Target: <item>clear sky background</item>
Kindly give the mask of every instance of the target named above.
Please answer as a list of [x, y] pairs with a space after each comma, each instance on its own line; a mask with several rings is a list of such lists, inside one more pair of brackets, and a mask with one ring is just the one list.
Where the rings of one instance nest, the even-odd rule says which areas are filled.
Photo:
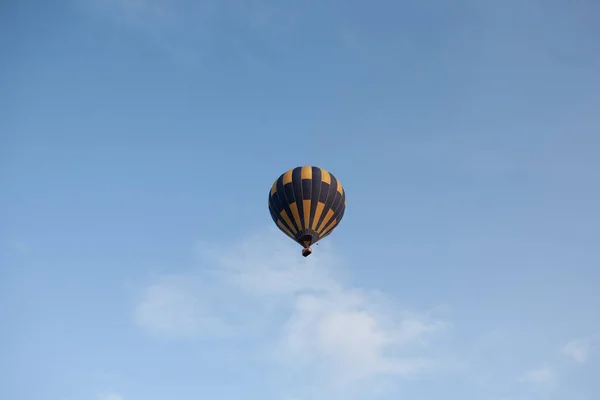
[[[600, 395], [600, 211], [600, 3], [589, 0], [560, 1], [416, 0], [402, 1], [112, 0], [29, 1], [4, 0], [0, 10], [0, 398], [15, 400], [398, 400], [597, 400]], [[267, 209], [268, 192], [274, 180], [288, 168], [314, 164], [335, 173], [347, 191], [347, 210], [341, 225], [305, 259], [298, 246], [275, 228]]]

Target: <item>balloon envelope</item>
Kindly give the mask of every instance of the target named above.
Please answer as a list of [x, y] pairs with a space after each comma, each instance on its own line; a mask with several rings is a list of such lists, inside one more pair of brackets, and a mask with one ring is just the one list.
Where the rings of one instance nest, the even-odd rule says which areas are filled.
[[291, 169], [284, 173], [274, 182], [270, 191], [268, 205], [272, 219], [281, 231], [305, 248], [310, 255], [310, 246], [327, 236], [334, 230], [343, 218], [346, 202], [345, 192], [339, 180], [332, 174], [321, 168], [313, 166], [303, 166]]

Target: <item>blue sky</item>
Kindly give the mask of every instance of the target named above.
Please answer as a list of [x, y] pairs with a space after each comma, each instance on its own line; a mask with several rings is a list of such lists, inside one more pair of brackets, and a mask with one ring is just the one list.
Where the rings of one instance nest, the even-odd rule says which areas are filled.
[[[458, 1], [254, 1], [80, 0], [41, 2], [4, 1], [0, 14], [0, 219], [0, 354], [0, 398], [27, 400], [123, 400], [206, 399], [315, 400], [329, 399], [594, 400], [600, 392], [600, 293], [599, 203], [600, 139], [600, 31], [594, 2]], [[298, 246], [274, 228], [267, 209], [267, 195], [274, 178], [297, 165], [316, 165], [332, 171], [345, 187], [348, 201], [343, 223], [305, 259]]]

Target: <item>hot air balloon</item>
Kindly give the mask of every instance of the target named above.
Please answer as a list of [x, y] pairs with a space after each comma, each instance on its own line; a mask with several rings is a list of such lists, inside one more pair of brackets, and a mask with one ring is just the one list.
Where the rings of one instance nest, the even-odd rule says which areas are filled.
[[346, 202], [345, 192], [340, 182], [329, 172], [321, 168], [313, 166], [303, 166], [291, 169], [284, 173], [274, 182], [270, 191], [268, 205], [272, 219], [280, 230], [303, 247], [302, 254], [305, 258], [312, 253], [311, 246], [330, 234], [342, 220], [344, 214]]

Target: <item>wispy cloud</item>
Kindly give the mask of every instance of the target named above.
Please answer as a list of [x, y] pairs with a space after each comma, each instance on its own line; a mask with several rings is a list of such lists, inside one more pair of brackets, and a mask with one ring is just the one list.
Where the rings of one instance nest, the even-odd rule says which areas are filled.
[[522, 379], [523, 381], [542, 384], [553, 383], [557, 377], [556, 371], [550, 366], [544, 365], [530, 370], [525, 373]]
[[145, 288], [135, 309], [135, 321], [137, 325], [153, 333], [162, 335], [180, 337], [184, 336], [188, 337], [209, 332], [212, 333], [223, 328], [220, 320], [212, 315], [206, 304], [194, 293], [194, 283], [191, 277], [168, 277], [159, 283], [150, 285]]
[[312, 380], [340, 393], [355, 389], [360, 383], [386, 377], [400, 377], [429, 372], [442, 362], [433, 351], [436, 337], [449, 327], [448, 323], [427, 313], [405, 310], [392, 299], [379, 292], [348, 286], [341, 277], [343, 263], [327, 245], [320, 245], [308, 259], [302, 258], [294, 244], [272, 229], [266, 234], [250, 238], [229, 249], [215, 250], [215, 246], [203, 245], [199, 251], [202, 261], [210, 263], [211, 268], [183, 276], [167, 276], [145, 287], [135, 312], [135, 318], [139, 326], [155, 333], [171, 336], [186, 336], [207, 333], [218, 334], [214, 327], [227, 327], [227, 334], [275, 338], [263, 356], [289, 369], [306, 371]]
[[574, 360], [579, 363], [585, 363], [590, 356], [592, 351], [597, 344], [600, 337], [600, 335], [591, 335], [586, 337], [574, 339], [569, 342], [562, 348], [562, 352], [566, 355]]
[[296, 298], [294, 308], [290, 318], [285, 325], [280, 344], [288, 364], [303, 365], [321, 375], [329, 371], [336, 386], [345, 387], [354, 382], [385, 375], [404, 376], [427, 370], [435, 366], [437, 361], [435, 357], [423, 355], [419, 350], [427, 346], [426, 337], [445, 328], [445, 324], [437, 320], [430, 320], [422, 315], [404, 315], [400, 312], [388, 312], [378, 309], [379, 305], [369, 294], [361, 291], [343, 290], [336, 292], [318, 295], [310, 294], [301, 295]]
[[118, 394], [114, 393], [109, 393], [111, 394], [107, 394], [100, 397], [100, 400], [124, 400], [122, 396]]
[[[499, 331], [468, 344], [456, 337], [450, 344], [452, 323], [444, 316], [430, 310], [408, 310], [391, 294], [350, 284], [353, 279], [345, 274], [359, 266], [351, 265], [327, 242], [318, 246], [309, 258], [302, 258], [296, 245], [273, 228], [229, 246], [203, 242], [197, 246], [198, 266], [193, 272], [168, 274], [154, 279], [142, 288], [135, 309], [135, 320], [140, 327], [159, 336], [178, 339], [202, 338], [221, 343], [243, 342], [242, 351], [275, 367], [287, 383], [281, 395], [304, 400], [320, 399], [324, 392], [330, 399], [372, 398], [384, 394], [397, 395], [398, 384], [421, 376], [438, 377], [451, 373], [462, 374], [483, 393], [520, 396], [532, 393], [549, 397], [558, 386], [561, 374], [560, 365], [542, 364], [529, 370], [522, 367], [525, 359], [514, 355], [515, 337], [508, 331]], [[564, 347], [580, 357], [590, 349], [587, 340], [577, 340]]]
[[[101, 15], [108, 21], [119, 23], [119, 36], [126, 32], [142, 37], [181, 66], [194, 66], [203, 59], [214, 55], [231, 57], [238, 63], [263, 67], [268, 64], [268, 54], [280, 53], [290, 51], [288, 45], [282, 41], [284, 37], [295, 29], [300, 12], [299, 7], [291, 4], [284, 6], [273, 3], [261, 1], [230, 0], [220, 1], [211, 0], [203, 1], [132, 0], [80, 0], [92, 11]], [[123, 25], [130, 29], [122, 30]]]
[[206, 42], [213, 35], [209, 35], [214, 23], [216, 3], [211, 1], [194, 2], [182, 1], [150, 0], [81, 0], [82, 7], [107, 22], [109, 28], [112, 24], [115, 29], [107, 31], [120, 37], [124, 35], [140, 37], [179, 66], [185, 67], [194, 66], [205, 56], [205, 52], [209, 47]]

